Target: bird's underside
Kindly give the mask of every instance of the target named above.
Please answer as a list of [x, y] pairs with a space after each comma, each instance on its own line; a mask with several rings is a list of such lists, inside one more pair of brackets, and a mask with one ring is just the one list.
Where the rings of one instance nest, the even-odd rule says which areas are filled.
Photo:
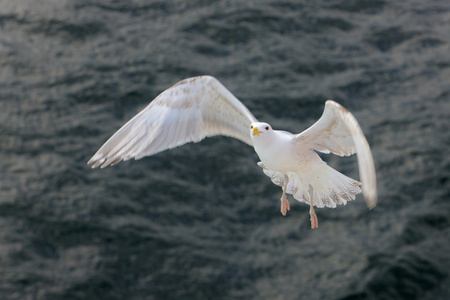
[[[265, 166], [264, 159], [269, 162], [278, 162], [268, 156], [264, 145], [270, 145], [272, 128], [266, 123], [260, 123], [243, 104], [216, 79], [210, 76], [201, 76], [183, 80], [163, 92], [145, 108], [116, 132], [94, 155], [88, 162], [89, 166], [103, 168], [131, 158], [138, 159], [191, 142], [198, 142], [207, 136], [223, 135], [236, 138], [254, 147], [263, 162], [259, 164], [275, 184], [281, 186], [283, 190], [281, 201], [281, 212], [284, 216], [290, 208], [286, 195], [291, 193], [295, 199], [310, 205], [311, 227], [318, 228], [318, 220], [313, 207], [334, 207], [355, 199], [355, 195], [361, 192], [361, 183], [342, 174], [328, 166], [323, 162], [310, 162], [311, 168], [306, 171], [294, 170], [274, 171]], [[316, 151], [344, 156], [357, 154], [363, 193], [367, 204], [371, 208], [375, 207], [377, 198], [375, 170], [370, 148], [358, 123], [351, 113], [334, 101], [328, 100], [321, 118], [308, 129], [297, 135], [289, 134], [293, 151], [300, 153], [308, 153]], [[275, 137], [279, 136], [279, 132], [273, 131]], [[287, 138], [285, 133], [282, 137]]]
[[327, 207], [334, 208], [338, 205], [344, 205], [349, 201], [355, 200], [355, 196], [361, 192], [360, 187], [361, 183], [346, 176], [335, 170], [324, 163], [320, 165], [314, 170], [310, 172], [279, 172], [267, 169], [262, 162], [257, 163], [263, 170], [266, 175], [270, 177], [273, 183], [282, 187], [281, 206], [280, 211], [284, 217], [290, 209], [290, 206], [286, 194], [291, 194], [296, 200], [310, 205], [311, 225], [312, 229], [318, 228], [318, 221], [314, 210], [314, 206], [320, 208]]

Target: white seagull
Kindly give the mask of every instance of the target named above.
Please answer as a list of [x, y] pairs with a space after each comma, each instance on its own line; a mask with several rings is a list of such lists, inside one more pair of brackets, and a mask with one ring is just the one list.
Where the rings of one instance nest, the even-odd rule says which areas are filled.
[[[357, 121], [352, 114], [339, 104], [331, 100], [326, 101], [323, 114], [319, 120], [308, 129], [298, 134], [275, 130], [267, 123], [259, 122], [243, 104], [215, 78], [210, 76], [201, 76], [183, 80], [163, 92], [139, 113], [119, 129], [95, 154], [87, 163], [93, 168], [114, 165], [123, 160], [138, 159], [191, 142], [198, 142], [208, 136], [223, 135], [236, 138], [253, 147], [261, 160], [258, 164], [273, 183], [282, 187], [281, 206], [281, 213], [285, 216], [290, 207], [286, 194], [292, 194], [294, 198], [309, 205], [311, 228], [318, 228], [318, 221], [314, 207], [335, 207], [355, 199], [355, 195], [361, 192], [360, 184], [369, 210], [376, 205], [377, 199], [376, 177], [374, 163], [369, 145]], [[361, 182], [352, 179], [329, 167], [315, 151], [343, 156], [357, 153]]]

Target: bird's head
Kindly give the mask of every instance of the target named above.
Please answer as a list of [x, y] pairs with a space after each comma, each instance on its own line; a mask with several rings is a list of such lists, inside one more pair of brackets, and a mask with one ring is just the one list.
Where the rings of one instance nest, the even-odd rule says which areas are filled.
[[272, 128], [271, 127], [268, 123], [260, 122], [255, 122], [250, 125], [250, 135], [252, 139], [253, 140], [257, 139], [260, 140], [264, 140], [270, 137], [273, 132]]

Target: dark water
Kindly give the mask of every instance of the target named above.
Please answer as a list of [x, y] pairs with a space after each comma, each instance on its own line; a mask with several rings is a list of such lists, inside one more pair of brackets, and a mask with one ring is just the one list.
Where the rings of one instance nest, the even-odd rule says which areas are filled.
[[[431, 299], [450, 299], [450, 157], [450, 3], [446, 1], [385, 1], [381, 0], [313, 1], [227, 1], [1, 0], [0, 7], [0, 299]], [[184, 78], [203, 74], [215, 75], [259, 118], [278, 128], [300, 133], [321, 115], [325, 99], [335, 99], [354, 113], [372, 146], [379, 180], [379, 205], [369, 213], [361, 196], [354, 202], [336, 209], [318, 209], [319, 230], [309, 230], [308, 206], [295, 202], [286, 218], [278, 212], [281, 189], [272, 184], [256, 164], [258, 160], [253, 150], [239, 141], [218, 136], [137, 161], [129, 161], [104, 170], [90, 170], [85, 162], [117, 129], [164, 89]], [[329, 163], [350, 176], [358, 178], [355, 158], [340, 159], [330, 156]]]

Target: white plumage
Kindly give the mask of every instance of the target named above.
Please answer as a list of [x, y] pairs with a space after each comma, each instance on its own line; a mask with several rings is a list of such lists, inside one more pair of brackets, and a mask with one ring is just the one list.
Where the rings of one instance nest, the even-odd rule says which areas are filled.
[[236, 138], [254, 147], [261, 161], [258, 165], [262, 167], [264, 172], [276, 184], [284, 188], [281, 200], [281, 211], [284, 215], [290, 209], [286, 194], [292, 194], [294, 198], [310, 205], [311, 228], [319, 227], [313, 207], [334, 207], [355, 199], [355, 195], [361, 192], [360, 183], [336, 171], [323, 162], [314, 150], [344, 156], [357, 154], [364, 197], [369, 208], [373, 208], [376, 204], [377, 198], [375, 169], [370, 148], [358, 123], [351, 113], [334, 101], [328, 100], [321, 118], [312, 126], [303, 132], [296, 135], [283, 131], [273, 130], [269, 124], [259, 122], [243, 104], [216, 79], [210, 76], [201, 76], [183, 80], [163, 92], [144, 109], [117, 131], [97, 152], [87, 163], [93, 167], [104, 167], [133, 158], [138, 159], [191, 142], [198, 142], [207, 136], [222, 135]]

